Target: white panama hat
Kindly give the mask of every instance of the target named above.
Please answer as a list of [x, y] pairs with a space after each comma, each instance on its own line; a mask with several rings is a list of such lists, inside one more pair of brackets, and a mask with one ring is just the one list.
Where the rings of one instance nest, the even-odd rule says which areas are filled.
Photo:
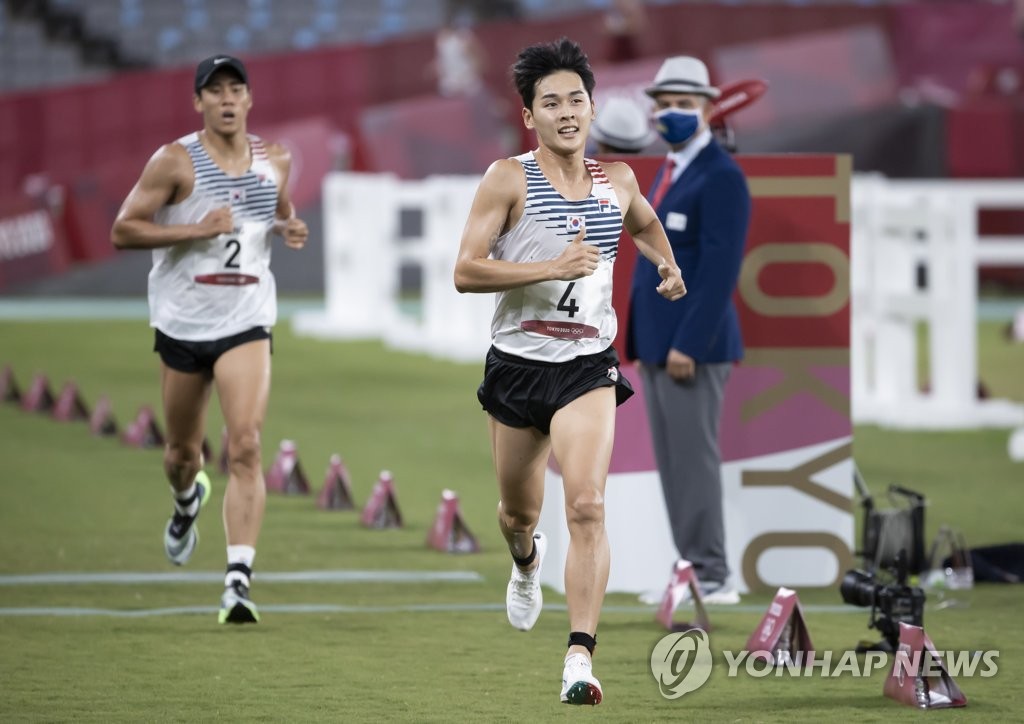
[[656, 139], [656, 134], [650, 126], [648, 118], [643, 109], [633, 100], [623, 97], [610, 97], [599, 107], [596, 120], [591, 124], [590, 135], [595, 141], [628, 151], [641, 151]]
[[710, 85], [709, 73], [706, 65], [699, 59], [689, 56], [674, 56], [665, 60], [656, 74], [653, 85], [645, 89], [645, 93], [652, 97], [663, 92], [700, 94], [714, 99], [718, 98], [721, 92], [718, 88]]

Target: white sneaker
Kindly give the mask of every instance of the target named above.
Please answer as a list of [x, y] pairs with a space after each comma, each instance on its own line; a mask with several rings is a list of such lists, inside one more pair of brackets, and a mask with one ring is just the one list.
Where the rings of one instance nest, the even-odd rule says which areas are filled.
[[[701, 598], [703, 603], [714, 605], [734, 605], [740, 603], [740, 596], [736, 589], [729, 584], [710, 581], [700, 583]], [[637, 597], [639, 602], [646, 605], [660, 605], [665, 595], [665, 590], [657, 591], [652, 590], [642, 593]], [[691, 599], [689, 586], [684, 591], [681, 603], [689, 603]]]
[[652, 590], [644, 592], [638, 595], [638, 601], [645, 605], [659, 605], [662, 601], [665, 594], [665, 589], [660, 590]]
[[703, 602], [710, 605], [734, 605], [740, 603], [740, 595], [736, 589], [726, 582], [720, 582], [710, 581], [701, 583], [701, 597]]
[[540, 532], [534, 534], [537, 565], [528, 572], [521, 571], [517, 565], [513, 562], [511, 577], [507, 588], [506, 605], [508, 619], [512, 626], [523, 631], [529, 631], [537, 621], [543, 606], [543, 597], [540, 582], [540, 572], [546, 548], [546, 537]]
[[[737, 590], [729, 582], [707, 581], [701, 581], [699, 587], [702, 603], [709, 605], [734, 605], [740, 603], [741, 599]], [[684, 590], [681, 603], [690, 604], [692, 597], [688, 585]]]
[[222, 597], [218, 620], [220, 624], [229, 623], [257, 623], [260, 619], [256, 606], [249, 597], [249, 587], [238, 581], [236, 581], [226, 587]]
[[198, 528], [195, 524], [201, 509], [207, 502], [210, 497], [212, 485], [205, 471], [200, 469], [195, 479], [196, 493], [199, 503], [194, 516], [185, 515], [175, 510], [165, 526], [164, 539], [165, 552], [170, 562], [179, 566], [188, 562], [199, 540]]
[[565, 659], [562, 679], [561, 702], [576, 705], [596, 705], [601, 703], [603, 695], [600, 683], [592, 674], [592, 662], [586, 655], [577, 653], [569, 656]]

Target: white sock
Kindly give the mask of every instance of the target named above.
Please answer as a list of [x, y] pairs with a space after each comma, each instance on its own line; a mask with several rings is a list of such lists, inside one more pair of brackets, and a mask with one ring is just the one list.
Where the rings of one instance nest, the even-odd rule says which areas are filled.
[[[227, 560], [229, 568], [234, 564], [239, 564], [244, 566], [251, 571], [255, 555], [255, 550], [253, 546], [245, 545], [227, 545]], [[242, 571], [236, 570], [230, 570], [226, 573], [225, 580], [225, 585], [228, 586], [236, 581], [240, 582], [247, 587], [251, 586], [249, 576]]]

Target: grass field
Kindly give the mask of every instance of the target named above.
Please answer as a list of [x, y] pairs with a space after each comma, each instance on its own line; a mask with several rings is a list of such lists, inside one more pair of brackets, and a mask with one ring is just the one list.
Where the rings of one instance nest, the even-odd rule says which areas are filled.
[[[381, 468], [392, 470], [406, 526], [381, 532], [360, 527], [357, 513], [316, 510], [312, 497], [271, 496], [256, 562], [255, 597], [264, 619], [257, 627], [226, 628], [216, 625], [219, 582], [0, 585], [0, 722], [24, 721], [544, 721], [585, 718], [600, 721], [891, 721], [924, 715], [881, 697], [883, 677], [730, 677], [721, 650], [740, 650], [771, 599], [771, 592], [749, 593], [739, 607], [711, 609], [716, 667], [706, 686], [675, 701], [662, 698], [648, 666], [651, 650], [664, 633], [653, 621], [653, 609], [622, 593], [607, 598], [595, 670], [605, 687], [605, 703], [594, 709], [561, 706], [557, 697], [567, 623], [562, 596], [547, 590], [545, 611], [533, 632], [522, 634], [507, 626], [503, 603], [509, 563], [494, 521], [496, 495], [483, 416], [474, 399], [480, 365], [458, 365], [388, 351], [376, 343], [326, 343], [293, 337], [285, 323], [275, 333], [274, 386], [263, 443], [267, 462], [282, 438], [294, 439], [316, 492], [331, 452], [343, 455], [352, 474], [356, 505], [363, 505]], [[158, 451], [129, 449], [112, 439], [92, 437], [83, 423], [60, 423], [1, 403], [0, 575], [58, 572], [174, 572], [164, 559], [160, 535], [170, 507]], [[1020, 491], [1024, 468], [1006, 458], [1006, 431], [911, 433], [864, 427], [855, 431], [856, 460], [874, 492], [896, 482], [928, 496], [928, 541], [943, 522], [956, 526], [975, 545], [1021, 540]], [[106, 393], [122, 426], [142, 404], [158, 405], [156, 359], [143, 321], [0, 322], [0, 365], [10, 364], [23, 388], [36, 372], [46, 372], [55, 388], [74, 378], [90, 404]], [[940, 650], [1000, 650], [996, 677], [960, 679], [970, 705], [931, 716], [976, 721], [1019, 721], [1024, 700], [1024, 632], [1020, 625], [1021, 587], [980, 585], [968, 592], [929, 594], [925, 628]], [[867, 610], [841, 606], [837, 590], [800, 590], [816, 649], [842, 651], [876, 633], [867, 628]], [[980, 326], [981, 374], [993, 394], [1024, 400], [1024, 348], [1003, 343], [996, 323]], [[484, 548], [480, 554], [456, 556], [431, 551], [423, 543], [443, 487], [459, 492], [464, 517]], [[260, 573], [318, 570], [476, 573], [461, 581], [323, 583], [262, 581]], [[199, 521], [203, 540], [187, 571], [220, 574], [225, 544], [218, 511], [224, 480], [214, 469], [215, 496]], [[219, 446], [220, 417], [214, 404], [209, 421], [212, 442]]]

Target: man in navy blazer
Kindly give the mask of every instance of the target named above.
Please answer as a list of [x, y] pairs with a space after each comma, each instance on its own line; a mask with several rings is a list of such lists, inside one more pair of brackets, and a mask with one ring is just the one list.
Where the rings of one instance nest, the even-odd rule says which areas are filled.
[[655, 454], [674, 540], [680, 556], [694, 564], [706, 602], [736, 603], [740, 598], [728, 581], [730, 573], [726, 558], [719, 447], [719, 422], [725, 385], [733, 364], [743, 357], [743, 342], [733, 298], [741, 265], [750, 214], [750, 196], [743, 173], [729, 154], [713, 139], [707, 120], [720, 90], [710, 85], [707, 67], [698, 59], [679, 55], [665, 60], [647, 93], [654, 99], [656, 127], [671, 149], [648, 197], [665, 229], [688, 288], [687, 297], [671, 303], [657, 296], [658, 270], [644, 258], [637, 261], [633, 279], [626, 340], [628, 357], [639, 360]]

